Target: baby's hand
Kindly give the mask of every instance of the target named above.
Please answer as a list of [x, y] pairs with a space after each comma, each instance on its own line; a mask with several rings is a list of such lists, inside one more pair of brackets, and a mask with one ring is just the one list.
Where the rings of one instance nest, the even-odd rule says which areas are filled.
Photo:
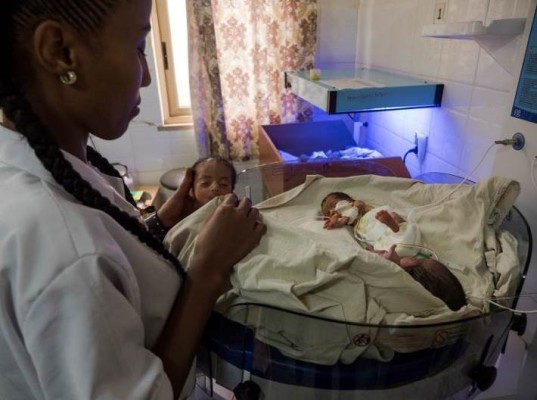
[[245, 197], [239, 201], [234, 194], [229, 194], [224, 196], [221, 203], [206, 221], [197, 238], [194, 255], [190, 262], [189, 275], [198, 277], [206, 282], [212, 280], [216, 286], [223, 286], [232, 271], [234, 265], [238, 262], [257, 246], [266, 231], [266, 227], [258, 210], [251, 206], [251, 201]]
[[347, 224], [349, 218], [341, 216], [340, 214], [336, 213], [331, 216], [327, 219], [325, 220], [323, 228], [328, 229], [335, 229], [343, 227]]
[[334, 227], [334, 220], [333, 222], [332, 217], [325, 217], [323, 225], [324, 230], [325, 229], [333, 229]]

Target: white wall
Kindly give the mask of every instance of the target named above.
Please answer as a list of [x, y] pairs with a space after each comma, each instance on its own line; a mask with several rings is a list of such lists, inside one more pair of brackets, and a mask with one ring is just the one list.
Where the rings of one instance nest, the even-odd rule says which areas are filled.
[[317, 44], [315, 62], [315, 66], [322, 69], [326, 67], [335, 68], [354, 68], [356, 55], [357, 41], [356, 33], [357, 29], [358, 19], [359, 0], [317, 0], [318, 8], [318, 27]]
[[99, 151], [112, 162], [119, 162], [127, 165], [136, 185], [158, 184], [161, 174], [173, 168], [189, 166], [199, 158], [197, 147], [192, 127], [181, 130], [176, 129], [160, 131], [156, 129], [161, 123], [160, 101], [155, 71], [155, 62], [151, 44], [148, 39], [148, 47], [146, 51], [153, 81], [150, 86], [141, 90], [142, 103], [141, 112], [134, 120], [125, 134], [119, 139], [112, 141], [105, 141], [93, 138], [94, 143]]

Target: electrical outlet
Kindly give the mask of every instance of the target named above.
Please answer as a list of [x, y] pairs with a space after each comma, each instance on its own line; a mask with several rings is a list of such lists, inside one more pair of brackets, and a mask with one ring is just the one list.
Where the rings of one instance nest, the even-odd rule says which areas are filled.
[[427, 143], [428, 137], [423, 134], [416, 132], [415, 135], [415, 142], [417, 149], [417, 155], [418, 161], [421, 165], [422, 164], [425, 158], [426, 153], [427, 149]]
[[434, 23], [445, 23], [446, 3], [445, 1], [437, 1], [435, 4], [434, 13], [433, 17]]

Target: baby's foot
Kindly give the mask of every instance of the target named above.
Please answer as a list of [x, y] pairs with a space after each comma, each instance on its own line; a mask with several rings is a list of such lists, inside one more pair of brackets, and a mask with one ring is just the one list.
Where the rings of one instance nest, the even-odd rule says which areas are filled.
[[393, 232], [398, 232], [399, 230], [399, 226], [398, 224], [393, 217], [388, 211], [384, 210], [379, 210], [376, 215], [376, 219], [388, 226]]

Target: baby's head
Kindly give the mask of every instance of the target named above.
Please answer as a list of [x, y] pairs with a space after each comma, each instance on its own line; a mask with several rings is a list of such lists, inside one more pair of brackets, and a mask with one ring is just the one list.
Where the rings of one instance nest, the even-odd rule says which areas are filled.
[[192, 167], [194, 174], [193, 190], [192, 191], [198, 207], [204, 205], [214, 198], [223, 195], [228, 194], [233, 192], [237, 178], [235, 169], [229, 160], [219, 157], [210, 157], [200, 159], [194, 163]]
[[321, 202], [321, 211], [324, 216], [330, 216], [335, 207], [338, 202], [343, 200], [351, 202], [355, 200], [344, 192], [331, 192], [325, 196]]
[[464, 291], [460, 282], [446, 266], [438, 261], [433, 259], [424, 259], [412, 257], [400, 257], [400, 266], [425, 288], [435, 296], [444, 301], [451, 310], [456, 311], [467, 304]]

